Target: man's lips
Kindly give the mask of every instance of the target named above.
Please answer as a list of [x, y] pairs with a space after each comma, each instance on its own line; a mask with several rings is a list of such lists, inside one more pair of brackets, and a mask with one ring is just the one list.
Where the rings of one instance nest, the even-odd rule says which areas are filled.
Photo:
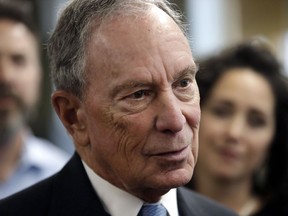
[[178, 150], [174, 150], [161, 152], [153, 154], [151, 154], [151, 156], [156, 157], [157, 157], [170, 160], [181, 160], [186, 159], [190, 151], [190, 147], [189, 146], [190, 145], [186, 146]]
[[3, 106], [10, 104], [13, 104], [11, 103], [15, 104], [16, 102], [15, 103], [15, 98], [10, 96], [0, 96], [0, 104]]

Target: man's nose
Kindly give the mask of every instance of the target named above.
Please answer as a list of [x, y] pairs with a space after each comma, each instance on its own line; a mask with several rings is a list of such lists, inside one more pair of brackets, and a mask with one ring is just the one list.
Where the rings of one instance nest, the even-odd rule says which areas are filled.
[[13, 70], [10, 64], [8, 64], [10, 63], [2, 59], [0, 61], [0, 82], [9, 82], [13, 79], [14, 73], [13, 75]]
[[182, 111], [181, 103], [174, 94], [170, 94], [172, 95], [166, 95], [159, 100], [158, 107], [157, 112], [158, 110], [158, 113], [156, 119], [156, 127], [159, 131], [167, 133], [176, 133], [182, 130], [186, 121], [186, 119]]

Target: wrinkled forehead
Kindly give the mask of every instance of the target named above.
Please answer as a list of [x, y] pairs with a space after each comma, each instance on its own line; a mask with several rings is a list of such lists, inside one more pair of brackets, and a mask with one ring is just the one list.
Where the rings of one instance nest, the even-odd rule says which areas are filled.
[[147, 49], [151, 51], [151, 53], [161, 46], [163, 49], [167, 49], [167, 52], [171, 51], [171, 46], [166, 46], [166, 45], [177, 42], [182, 43], [181, 47], [186, 50], [189, 49], [189, 44], [183, 32], [170, 16], [156, 6], [152, 6], [147, 12], [147, 10], [139, 14], [134, 14], [132, 13], [115, 15], [101, 23], [101, 27], [99, 28], [97, 21], [94, 23], [95, 27], [91, 26], [91, 29], [94, 29], [86, 45], [86, 63], [90, 64], [89, 59], [93, 61], [95, 66], [95, 59], [99, 59], [99, 67], [102, 67], [106, 60], [108, 65], [111, 64], [111, 60], [116, 63], [118, 58], [121, 59], [122, 64], [124, 58], [128, 61], [133, 61], [133, 58], [140, 57], [147, 53]]
[[[166, 72], [169, 74], [173, 74], [186, 68], [194, 64], [189, 44], [185, 36], [173, 19], [160, 9], [155, 7], [150, 9], [149, 13], [136, 17], [133, 15], [118, 16], [108, 22], [102, 25], [101, 30], [96, 30], [91, 36], [90, 41], [87, 45], [86, 52], [86, 68], [87, 76], [92, 77], [99, 80], [101, 76], [99, 72], [109, 74], [114, 78], [121, 75], [130, 73], [134, 75], [141, 71], [146, 74], [153, 74], [153, 77], [165, 76]], [[167, 71], [163, 69], [168, 67]]]
[[183, 40], [188, 42], [184, 34], [178, 25], [174, 21], [171, 17], [162, 10], [155, 6], [151, 6], [148, 10], [136, 12], [138, 11], [127, 13], [115, 12], [114, 15], [107, 18], [99, 24], [96, 19], [90, 28], [91, 34], [90, 40], [87, 44], [88, 48], [93, 42], [94, 46], [97, 43], [101, 44], [107, 47], [113, 48], [112, 45], [120, 45], [124, 42], [128, 42], [128, 44], [138, 44], [145, 39], [145, 43], [148, 44], [151, 42], [156, 41], [155, 38], [164, 37], [167, 39], [170, 36], [175, 37], [179, 37], [180, 40]]

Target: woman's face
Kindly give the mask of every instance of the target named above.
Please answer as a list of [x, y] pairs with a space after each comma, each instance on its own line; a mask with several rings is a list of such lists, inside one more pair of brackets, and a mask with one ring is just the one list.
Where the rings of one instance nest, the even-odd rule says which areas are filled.
[[224, 74], [217, 82], [213, 88], [209, 97], [202, 106], [202, 114], [200, 128], [200, 134], [199, 159], [197, 163], [199, 170], [206, 172], [215, 177], [228, 180], [233, 180], [246, 179], [251, 177], [253, 173], [264, 161], [269, 147], [274, 135], [275, 127], [275, 99], [270, 85], [264, 77], [247, 68], [239, 68], [235, 69], [231, 69]]

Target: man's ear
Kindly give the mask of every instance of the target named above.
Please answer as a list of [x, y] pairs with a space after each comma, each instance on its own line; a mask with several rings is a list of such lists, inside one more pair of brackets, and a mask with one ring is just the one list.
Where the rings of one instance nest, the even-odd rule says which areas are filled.
[[56, 112], [62, 123], [69, 133], [73, 138], [75, 145], [78, 145], [85, 146], [89, 144], [89, 138], [87, 130], [87, 124], [86, 117], [82, 102], [81, 102], [79, 98], [71, 93], [61, 90], [57, 90], [51, 95], [52, 104]]

